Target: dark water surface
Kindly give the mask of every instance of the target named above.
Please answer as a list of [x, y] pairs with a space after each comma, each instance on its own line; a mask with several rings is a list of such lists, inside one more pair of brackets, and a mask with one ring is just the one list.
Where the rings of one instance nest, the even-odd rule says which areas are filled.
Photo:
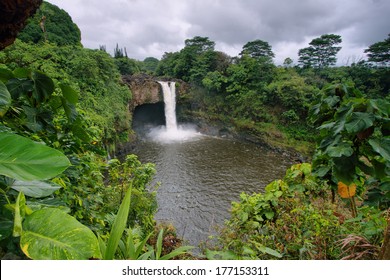
[[215, 225], [223, 225], [224, 220], [229, 218], [229, 211], [232, 201], [238, 201], [241, 192], [253, 193], [262, 191], [266, 185], [272, 181], [283, 177], [286, 169], [291, 164], [288, 158], [253, 144], [236, 141], [228, 139], [199, 135], [189, 140], [159, 143], [152, 140], [145, 139], [138, 144], [134, 151], [143, 163], [150, 162], [155, 163], [157, 172], [154, 182], [160, 182], [161, 184], [157, 192], [157, 197], [159, 208], [155, 220], [172, 223], [176, 227], [178, 235], [183, 237], [192, 245], [197, 245], [202, 241], [206, 241], [208, 236], [214, 233]]

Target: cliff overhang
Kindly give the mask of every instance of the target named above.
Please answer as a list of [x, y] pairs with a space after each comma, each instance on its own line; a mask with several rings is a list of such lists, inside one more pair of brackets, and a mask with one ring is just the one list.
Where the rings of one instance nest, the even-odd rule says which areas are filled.
[[132, 111], [138, 106], [146, 104], [154, 104], [159, 102], [163, 102], [163, 95], [161, 86], [157, 81], [172, 81], [176, 82], [176, 92], [178, 99], [181, 93], [182, 94], [188, 90], [188, 84], [180, 80], [176, 79], [172, 79], [164, 77], [156, 77], [146, 74], [140, 73], [142, 74], [126, 75], [121, 77], [123, 81], [130, 89], [132, 93], [132, 98], [128, 108]]

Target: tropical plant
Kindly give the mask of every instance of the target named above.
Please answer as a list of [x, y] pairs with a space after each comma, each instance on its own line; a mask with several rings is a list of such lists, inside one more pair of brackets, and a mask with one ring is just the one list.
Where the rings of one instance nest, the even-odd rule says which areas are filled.
[[122, 202], [120, 206], [116, 217], [110, 232], [109, 237], [105, 245], [101, 240], [100, 243], [101, 244], [100, 248], [103, 259], [108, 260], [114, 259], [120, 240], [126, 227], [129, 213], [131, 200], [132, 186], [130, 185]]
[[[79, 94], [67, 84], [61, 84], [57, 87], [52, 79], [40, 72], [26, 69], [18, 69], [12, 72], [1, 68], [0, 75], [0, 97], [1, 127], [0, 138], [0, 174], [2, 217], [0, 222], [2, 244], [14, 244], [28, 257], [34, 259], [81, 259], [96, 258], [113, 259], [124, 230], [129, 224], [139, 224], [146, 230], [153, 229], [154, 224], [153, 216], [156, 208], [154, 194], [149, 194], [145, 187], [154, 173], [153, 165], [142, 165], [135, 156], [128, 156], [123, 164], [114, 159], [108, 164], [102, 164], [98, 157], [89, 151], [94, 145], [89, 143], [91, 134], [84, 130], [85, 122], [76, 110]], [[121, 202], [121, 205], [108, 235], [107, 245], [99, 241], [91, 229], [77, 221], [75, 216], [104, 235], [106, 230], [106, 218]], [[108, 186], [104, 185], [102, 172], [104, 168], [109, 172]], [[27, 137], [44, 142], [37, 143]], [[130, 207], [132, 196], [134, 207]], [[72, 162], [66, 157], [64, 153], [68, 155]], [[53, 146], [48, 148], [44, 143]], [[95, 223], [102, 224], [99, 228]], [[56, 199], [53, 194], [59, 194]]]
[[139, 227], [136, 228], [128, 228], [126, 231], [126, 237], [122, 238], [119, 242], [119, 246], [120, 250], [121, 258], [125, 259], [136, 260], [141, 260], [146, 258], [150, 254], [149, 251], [145, 251], [145, 246], [152, 234], [151, 232], [142, 239], [142, 235], [141, 231]]
[[[315, 175], [328, 181], [334, 193], [340, 182], [349, 188], [355, 185], [364, 187], [357, 192], [361, 195], [367, 191], [365, 201], [369, 204], [387, 209], [390, 204], [389, 178], [390, 156], [390, 140], [389, 136], [390, 118], [390, 103], [384, 100], [366, 99], [363, 94], [354, 88], [349, 86], [339, 84], [325, 88], [310, 112], [312, 122], [320, 125], [318, 129], [321, 135], [313, 161], [313, 169]], [[348, 198], [354, 197], [351, 194]]]
[[[310, 164], [304, 163], [291, 166], [287, 171], [284, 179], [275, 181], [267, 186], [264, 193], [251, 195], [241, 194], [241, 200], [232, 204], [231, 217], [221, 230], [216, 243], [205, 250], [206, 257], [210, 259], [273, 259], [277, 258], [288, 259], [334, 259], [347, 258], [352, 252], [356, 252], [365, 258], [376, 258], [383, 239], [383, 232], [386, 226], [386, 220], [382, 211], [369, 206], [361, 207], [356, 218], [351, 218], [350, 212], [345, 208], [332, 203], [323, 196], [328, 187], [325, 182], [313, 176]], [[365, 240], [361, 245], [353, 243], [353, 240]], [[361, 236], [356, 239], [351, 238], [351, 236]], [[369, 243], [369, 247], [364, 247]]]
[[[99, 258], [100, 254], [96, 236], [92, 231], [62, 210], [41, 205], [40, 207], [29, 205], [25, 195], [35, 198], [41, 198], [49, 196], [60, 187], [52, 182], [48, 183], [41, 180], [50, 179], [65, 170], [70, 164], [69, 160], [59, 151], [21, 136], [2, 132], [0, 136], [1, 149], [0, 154], [0, 179], [1, 191], [6, 202], [1, 204], [3, 215], [1, 222], [1, 239], [9, 242], [15, 238], [20, 238], [20, 248], [27, 257], [34, 259], [78, 259]], [[13, 191], [17, 191], [15, 202], [11, 201], [14, 196]]]
[[153, 247], [149, 245], [148, 247], [148, 251], [142, 256], [142, 259], [161, 260], [167, 260], [172, 259], [180, 255], [187, 253], [190, 249], [195, 248], [192, 246], [181, 246], [171, 251], [170, 253], [162, 255], [163, 249], [163, 243], [164, 229], [160, 229], [155, 246]]

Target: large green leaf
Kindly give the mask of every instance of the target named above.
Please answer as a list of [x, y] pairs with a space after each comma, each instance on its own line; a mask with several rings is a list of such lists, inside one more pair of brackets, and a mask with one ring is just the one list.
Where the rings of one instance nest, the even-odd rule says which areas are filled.
[[2, 117], [7, 111], [11, 103], [11, 96], [7, 88], [3, 82], [1, 80], [0, 83], [0, 117]]
[[356, 112], [352, 113], [351, 117], [345, 125], [346, 130], [350, 133], [356, 133], [364, 130], [372, 126], [375, 120], [375, 115], [374, 115], [370, 113], [359, 112]]
[[81, 140], [85, 142], [90, 142], [91, 139], [89, 135], [85, 129], [83, 127], [83, 121], [81, 117], [79, 116], [77, 116], [76, 120], [73, 121], [71, 128], [74, 135], [75, 136]]
[[132, 187], [130, 186], [126, 193], [126, 194], [121, 204], [119, 209], [115, 220], [111, 230], [106, 249], [104, 259], [109, 260], [113, 259], [118, 246], [120, 240], [125, 229], [129, 213], [130, 207]]
[[31, 77], [34, 82], [34, 93], [33, 91], [34, 96], [37, 101], [42, 102], [46, 101], [51, 95], [54, 91], [54, 89], [55, 89], [53, 80], [49, 77], [42, 73], [37, 71], [32, 72], [32, 73]]
[[46, 197], [52, 194], [61, 188], [62, 187], [52, 182], [36, 181], [27, 181], [15, 180], [13, 184], [12, 183], [11, 188], [23, 193], [27, 196], [37, 198], [41, 198]]
[[390, 161], [390, 139], [380, 139], [382, 140], [376, 139], [372, 139], [368, 141], [371, 146], [375, 152], [376, 152], [384, 158], [385, 160]]
[[7, 133], [0, 133], [0, 175], [3, 175], [20, 180], [26, 181], [39, 180], [43, 180], [51, 178], [63, 172], [70, 164], [68, 158], [59, 151], [18, 135]]
[[332, 167], [333, 175], [336, 177], [337, 181], [340, 181], [347, 185], [349, 185], [354, 182], [357, 176], [356, 173], [356, 167], [358, 162], [356, 157], [355, 156], [347, 157], [343, 156], [338, 158], [333, 158], [333, 163]]
[[329, 147], [326, 149], [326, 153], [331, 157], [339, 157], [346, 156], [348, 157], [352, 155], [354, 151], [351, 146], [351, 145], [345, 142], [342, 142], [337, 145]]
[[13, 73], [9, 70], [8, 69], [0, 68], [0, 81], [1, 81], [5, 83], [9, 80], [13, 78], [14, 78], [14, 77]]
[[68, 85], [64, 84], [60, 84], [59, 86], [60, 86], [62, 93], [63, 97], [67, 100], [66, 101], [74, 105], [78, 102], [79, 96], [78, 97], [78, 92], [73, 89], [73, 88]]
[[33, 87], [33, 83], [30, 79], [22, 78], [16, 78], [9, 80], [6, 85], [13, 99], [16, 99], [32, 91]]
[[60, 84], [60, 86], [62, 93], [63, 97], [61, 99], [63, 108], [64, 108], [67, 117], [70, 122], [73, 122], [77, 120], [78, 114], [75, 106], [78, 101], [78, 93], [73, 89], [69, 86], [64, 84]]
[[100, 253], [98, 241], [95, 235], [90, 229], [79, 222], [73, 217], [58, 209], [52, 208], [47, 208], [36, 211], [26, 218], [23, 224], [23, 230], [20, 241], [20, 245], [23, 252], [31, 259], [52, 260], [60, 260], [64, 259], [71, 260], [80, 260], [92, 258], [100, 258]]
[[370, 107], [377, 112], [375, 112], [377, 116], [378, 115], [383, 115], [389, 117], [390, 115], [390, 103], [383, 99], [376, 99], [374, 100], [370, 100], [369, 103]]

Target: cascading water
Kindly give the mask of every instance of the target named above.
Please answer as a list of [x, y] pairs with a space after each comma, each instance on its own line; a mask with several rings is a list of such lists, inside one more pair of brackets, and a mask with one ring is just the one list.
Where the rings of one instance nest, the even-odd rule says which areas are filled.
[[175, 82], [164, 82], [160, 81], [158, 82], [162, 87], [164, 100], [165, 108], [166, 128], [167, 132], [176, 132], [178, 128], [177, 126], [176, 113], [176, 89]]
[[176, 116], [176, 86], [175, 82], [168, 82], [158, 81], [162, 88], [164, 100], [164, 109], [165, 113], [166, 125], [162, 127], [153, 128], [148, 135], [152, 140], [163, 143], [168, 143], [180, 141], [185, 141], [192, 140], [197, 138], [202, 135], [198, 132], [190, 125], [178, 126]]

